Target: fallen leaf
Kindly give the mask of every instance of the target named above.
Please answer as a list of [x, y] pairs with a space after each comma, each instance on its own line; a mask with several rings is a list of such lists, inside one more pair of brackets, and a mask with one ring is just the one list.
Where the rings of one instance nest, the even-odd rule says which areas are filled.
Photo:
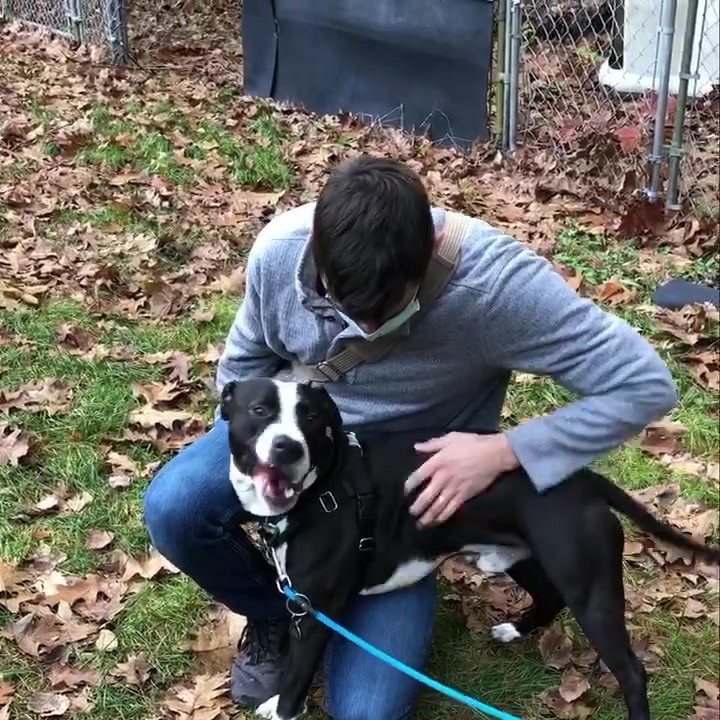
[[118, 647], [118, 640], [115, 634], [111, 631], [107, 629], [102, 629], [97, 637], [95, 644], [96, 649], [101, 652], [108, 652], [116, 650]]
[[[189, 718], [207, 720], [213, 720], [221, 715], [223, 708], [230, 704], [230, 700], [227, 696], [227, 673], [213, 675], [201, 675], [194, 678], [192, 686], [182, 685], [170, 688], [162, 704], [170, 711], [184, 719]], [[210, 711], [199, 714], [204, 710]]]
[[149, 679], [153, 670], [144, 652], [137, 655], [130, 655], [125, 662], [119, 664], [111, 671], [111, 675], [122, 679], [128, 684], [140, 687], [144, 685]]
[[100, 680], [100, 675], [98, 671], [88, 668], [78, 668], [67, 665], [54, 665], [47, 675], [47, 679], [52, 688], [71, 689], [83, 685], [96, 686]]
[[179, 650], [190, 650], [194, 652], [207, 652], [230, 647], [236, 647], [246, 623], [246, 618], [230, 611], [223, 607], [218, 607], [211, 610], [207, 619], [194, 633], [194, 637], [190, 640], [179, 644]]
[[86, 491], [84, 491], [66, 500], [63, 509], [74, 513], [79, 512], [92, 502], [93, 498], [92, 494]]
[[31, 437], [30, 434], [18, 428], [12, 428], [6, 425], [0, 425], [0, 466], [9, 465], [13, 467], [17, 467], [22, 459], [27, 458], [30, 448]]
[[43, 717], [55, 717], [64, 715], [68, 710], [70, 706], [70, 702], [67, 696], [57, 693], [38, 693], [27, 700], [27, 708], [32, 712]]
[[11, 682], [7, 681], [0, 680], [0, 706], [8, 705], [14, 697], [15, 691], [15, 687]]
[[706, 679], [696, 678], [694, 682], [697, 693], [703, 693], [711, 700], [717, 701], [720, 696], [720, 689], [717, 683]]
[[539, 640], [539, 649], [544, 662], [548, 666], [557, 669], [562, 669], [568, 665], [571, 659], [572, 651], [572, 644], [570, 639], [558, 625], [553, 625], [542, 633]]
[[129, 418], [130, 422], [141, 426], [145, 428], [151, 428], [157, 425], [166, 428], [171, 429], [177, 424], [184, 423], [193, 419], [192, 413], [186, 411], [166, 409], [161, 411], [147, 404], [140, 408], [131, 412]]
[[114, 533], [104, 530], [90, 530], [87, 536], [86, 543], [86, 549], [97, 550], [103, 549], [111, 544], [114, 538]]
[[678, 454], [683, 449], [680, 440], [688, 430], [682, 423], [672, 421], [668, 418], [664, 418], [656, 422], [650, 423], [641, 434], [639, 440], [634, 441], [632, 444], [637, 444], [642, 449], [655, 456], [672, 455]]
[[596, 291], [596, 296], [599, 301], [605, 302], [612, 306], [620, 306], [628, 303], [634, 299], [635, 293], [629, 290], [623, 285], [619, 281], [611, 279], [602, 284]]
[[586, 678], [574, 667], [569, 667], [564, 673], [558, 691], [560, 697], [568, 703], [572, 703], [576, 701], [590, 689], [590, 685]]
[[564, 700], [560, 695], [558, 689], [554, 689], [540, 694], [540, 698], [545, 706], [549, 708], [557, 717], [569, 720], [583, 720], [592, 714], [593, 708], [582, 702], [571, 703]]

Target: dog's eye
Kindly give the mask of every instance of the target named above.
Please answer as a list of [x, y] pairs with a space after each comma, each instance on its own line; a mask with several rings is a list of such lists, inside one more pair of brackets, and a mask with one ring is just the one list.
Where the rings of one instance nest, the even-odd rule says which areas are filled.
[[306, 420], [310, 422], [312, 422], [318, 419], [318, 417], [319, 417], [317, 413], [309, 412], [306, 415]]
[[255, 405], [250, 407], [250, 411], [252, 415], [259, 417], [266, 417], [268, 413], [268, 409], [261, 405]]

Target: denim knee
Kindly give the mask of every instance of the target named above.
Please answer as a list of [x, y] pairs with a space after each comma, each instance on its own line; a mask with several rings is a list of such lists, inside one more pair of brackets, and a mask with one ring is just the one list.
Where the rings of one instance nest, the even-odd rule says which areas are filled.
[[389, 686], [377, 686], [368, 693], [357, 694], [349, 692], [336, 697], [326, 698], [326, 704], [329, 715], [335, 720], [405, 720], [409, 718], [413, 709], [413, 705], [400, 706], [395, 689]]
[[196, 534], [198, 523], [202, 521], [197, 510], [181, 490], [183, 483], [180, 477], [167, 476], [163, 468], [151, 482], [145, 494], [143, 502], [143, 517], [153, 545], [167, 558], [180, 566], [184, 548]]

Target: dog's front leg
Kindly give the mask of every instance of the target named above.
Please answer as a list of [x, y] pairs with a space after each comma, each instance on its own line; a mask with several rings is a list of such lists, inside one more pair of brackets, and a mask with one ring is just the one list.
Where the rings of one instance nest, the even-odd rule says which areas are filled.
[[300, 637], [293, 633], [290, 640], [290, 645], [280, 694], [271, 698], [256, 709], [256, 714], [267, 720], [297, 720], [306, 710], [306, 699], [329, 638], [330, 632], [327, 628], [310, 616], [305, 616], [300, 623]]

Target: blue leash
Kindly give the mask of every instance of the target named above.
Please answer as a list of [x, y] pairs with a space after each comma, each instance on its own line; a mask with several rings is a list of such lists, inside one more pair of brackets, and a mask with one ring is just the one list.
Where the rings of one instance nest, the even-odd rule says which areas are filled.
[[321, 612], [312, 607], [308, 599], [293, 589], [286, 577], [280, 584], [280, 588], [289, 600], [297, 603], [304, 611], [329, 628], [382, 661], [411, 677], [417, 681], [451, 698], [476, 710], [499, 720], [519, 720], [521, 719], [485, 704], [437, 681], [420, 672], [382, 651], [343, 627]]

